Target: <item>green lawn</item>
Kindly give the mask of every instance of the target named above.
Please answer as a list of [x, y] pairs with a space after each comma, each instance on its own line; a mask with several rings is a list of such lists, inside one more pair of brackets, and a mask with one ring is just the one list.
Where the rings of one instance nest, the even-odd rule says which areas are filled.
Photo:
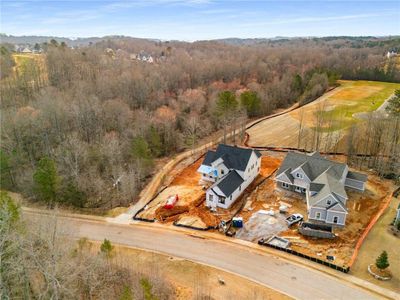
[[400, 89], [400, 84], [396, 83], [377, 82], [369, 81], [340, 81], [343, 89], [326, 100], [328, 109], [321, 112], [316, 112], [317, 117], [322, 117], [325, 125], [320, 130], [325, 132], [330, 131], [334, 131], [349, 127], [354, 123], [360, 121], [352, 115], [356, 113], [369, 112], [374, 111], [380, 107], [388, 97], [393, 94], [396, 89]]

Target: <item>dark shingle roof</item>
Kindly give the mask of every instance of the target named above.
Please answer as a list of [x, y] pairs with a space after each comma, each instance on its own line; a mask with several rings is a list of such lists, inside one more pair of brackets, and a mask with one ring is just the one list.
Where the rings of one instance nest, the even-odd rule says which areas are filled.
[[230, 172], [216, 184], [220, 190], [224, 193], [226, 197], [229, 197], [244, 181], [242, 177], [241, 177], [235, 170]]
[[204, 159], [202, 163], [204, 165], [210, 166], [211, 164], [215, 159], [214, 160], [215, 152], [216, 151], [209, 150], [206, 154]]
[[278, 170], [277, 175], [282, 173], [289, 169], [292, 171], [298, 167], [304, 164], [303, 170], [310, 179], [312, 181], [330, 168], [329, 174], [339, 179], [343, 173], [346, 167], [345, 164], [332, 161], [326, 159], [321, 156], [314, 153], [310, 155], [294, 152], [289, 152]]
[[[224, 159], [224, 163], [229, 169], [233, 169], [237, 170], [244, 171], [247, 165], [253, 151], [252, 149], [240, 148], [235, 146], [231, 146], [223, 144], [219, 144], [216, 151], [208, 151], [202, 163], [204, 165], [210, 166], [212, 162], [220, 158]], [[257, 151], [254, 152], [258, 157], [262, 155]]]
[[368, 175], [362, 174], [357, 172], [349, 171], [347, 175], [347, 178], [363, 182], [366, 182], [368, 177], [366, 176]]

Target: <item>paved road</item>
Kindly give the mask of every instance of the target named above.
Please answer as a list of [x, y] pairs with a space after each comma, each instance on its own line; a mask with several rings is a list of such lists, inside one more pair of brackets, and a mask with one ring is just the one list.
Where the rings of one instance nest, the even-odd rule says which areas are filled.
[[[198, 237], [180, 232], [142, 225], [123, 225], [91, 220], [73, 218], [64, 216], [59, 219], [62, 224], [57, 228], [68, 229], [67, 234], [73, 237], [86, 237], [92, 240], [102, 240], [106, 238], [115, 243], [164, 253], [215, 267], [237, 274], [298, 299], [364, 299], [379, 299], [367, 291], [356, 286], [319, 271], [307, 267], [248, 247], [225, 241]], [[43, 219], [47, 216], [27, 211], [23, 211], [25, 218], [29, 221], [39, 218]]]

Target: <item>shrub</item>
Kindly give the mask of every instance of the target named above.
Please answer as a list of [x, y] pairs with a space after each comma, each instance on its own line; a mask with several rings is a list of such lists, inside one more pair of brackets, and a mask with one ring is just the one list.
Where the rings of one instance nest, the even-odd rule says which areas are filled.
[[386, 251], [383, 251], [377, 259], [376, 260], [376, 264], [375, 262], [376, 267], [382, 270], [387, 268], [390, 265], [388, 259], [388, 255]]

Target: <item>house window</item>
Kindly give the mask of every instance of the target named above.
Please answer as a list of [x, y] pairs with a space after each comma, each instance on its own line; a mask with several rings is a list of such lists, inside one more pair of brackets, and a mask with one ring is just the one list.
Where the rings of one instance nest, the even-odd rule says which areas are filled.
[[230, 197], [230, 200], [232, 200], [232, 194]]
[[330, 205], [331, 203], [331, 199], [328, 199], [327, 201], [327, 205]]
[[213, 201], [213, 195], [210, 194], [209, 197], [209, 201]]
[[338, 217], [336, 216], [334, 216], [333, 221], [334, 224], [337, 224], [338, 222]]
[[318, 212], [316, 214], [316, 219], [320, 219], [321, 218], [321, 214], [322, 213]]
[[219, 197], [218, 203], [219, 202], [221, 204], [225, 204], [225, 197]]
[[282, 183], [282, 187], [288, 189], [289, 188], [289, 184], [284, 182]]
[[239, 191], [241, 191], [241, 184], [239, 187]]
[[206, 177], [207, 176], [204, 172], [203, 175], [203, 177]]
[[296, 177], [302, 179], [303, 179], [303, 174], [299, 173], [296, 173]]
[[223, 170], [221, 170], [221, 174], [224, 175], [225, 171]]

